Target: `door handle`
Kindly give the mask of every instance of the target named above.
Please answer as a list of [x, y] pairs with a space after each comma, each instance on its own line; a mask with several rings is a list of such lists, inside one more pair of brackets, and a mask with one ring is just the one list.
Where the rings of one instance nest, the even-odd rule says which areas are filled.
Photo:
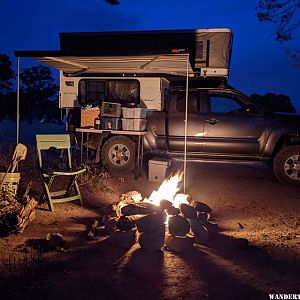
[[206, 122], [213, 125], [219, 123], [220, 123], [220, 121], [214, 118], [210, 118], [212, 119], [206, 119], [205, 122]]

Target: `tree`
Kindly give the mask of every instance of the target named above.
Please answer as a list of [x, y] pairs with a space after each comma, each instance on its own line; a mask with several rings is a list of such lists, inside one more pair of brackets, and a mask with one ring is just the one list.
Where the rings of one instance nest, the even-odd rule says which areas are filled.
[[281, 112], [294, 113], [297, 111], [296, 110], [292, 103], [290, 98], [287, 96], [282, 94], [276, 95], [272, 93], [267, 93], [266, 95], [262, 96], [258, 94], [253, 94], [250, 96], [254, 101], [262, 106], [265, 110], [273, 112]]
[[103, 1], [108, 3], [112, 5], [118, 5], [121, 3], [117, 0], [103, 0]]
[[276, 40], [282, 43], [288, 41], [292, 39], [292, 34], [300, 24], [300, 0], [259, 0], [257, 11], [257, 15], [259, 20], [265, 22], [270, 22], [276, 24]]
[[40, 118], [44, 115], [47, 115], [47, 104], [49, 100], [53, 100], [54, 96], [57, 94], [58, 88], [53, 77], [50, 68], [41, 65], [28, 68], [26, 68], [21, 72], [20, 77], [22, 85], [21, 86], [22, 98], [23, 98], [21, 110], [22, 114], [27, 116], [31, 122], [35, 117]]
[[5, 94], [12, 91], [12, 82], [15, 76], [15, 75], [12, 69], [12, 63], [9, 58], [6, 54], [0, 54], [0, 94]]

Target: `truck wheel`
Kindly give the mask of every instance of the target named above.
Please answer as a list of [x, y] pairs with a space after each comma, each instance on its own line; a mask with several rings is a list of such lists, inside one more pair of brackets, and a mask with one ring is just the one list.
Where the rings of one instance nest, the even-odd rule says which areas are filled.
[[280, 182], [285, 184], [289, 184], [300, 185], [300, 146], [287, 146], [278, 152], [274, 159], [273, 168], [275, 175]]
[[135, 149], [136, 149], [134, 141], [128, 137], [124, 136], [114, 136], [105, 142], [102, 148], [101, 155], [103, 165], [110, 171], [115, 172], [124, 172], [128, 173], [132, 171], [135, 165]]

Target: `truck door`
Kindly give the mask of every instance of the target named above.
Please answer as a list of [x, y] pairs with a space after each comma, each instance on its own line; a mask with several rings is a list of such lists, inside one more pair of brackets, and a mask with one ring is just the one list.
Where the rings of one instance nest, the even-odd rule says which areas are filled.
[[232, 156], [256, 156], [260, 154], [265, 138], [265, 121], [263, 116], [256, 112], [251, 112], [246, 104], [240, 101], [237, 95], [227, 92], [213, 92], [207, 92], [208, 102], [208, 113], [204, 114], [204, 130], [203, 149], [206, 154], [216, 154]]
[[[185, 115], [186, 94], [185, 91], [180, 91], [171, 95], [168, 111], [167, 127], [169, 150], [172, 152], [182, 152], [184, 151]], [[188, 99], [188, 117], [187, 140], [187, 152], [191, 153], [196, 152], [202, 152], [203, 117], [200, 113], [200, 95], [198, 91], [190, 91]]]

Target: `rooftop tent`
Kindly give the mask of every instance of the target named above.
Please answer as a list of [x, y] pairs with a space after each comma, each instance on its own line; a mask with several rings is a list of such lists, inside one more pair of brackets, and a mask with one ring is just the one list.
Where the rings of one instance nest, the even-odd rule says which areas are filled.
[[185, 61], [186, 53], [189, 53], [190, 63], [189, 70], [189, 74], [195, 74], [201, 77], [228, 77], [232, 42], [232, 33], [230, 29], [200, 29], [196, 30], [176, 30], [154, 31], [108, 32], [74, 33], [60, 33], [60, 42], [61, 50], [57, 51], [17, 51], [15, 56], [32, 57], [66, 73], [75, 74], [103, 74], [122, 73], [149, 74], [165, 74], [185, 76], [186, 72], [186, 65]]

